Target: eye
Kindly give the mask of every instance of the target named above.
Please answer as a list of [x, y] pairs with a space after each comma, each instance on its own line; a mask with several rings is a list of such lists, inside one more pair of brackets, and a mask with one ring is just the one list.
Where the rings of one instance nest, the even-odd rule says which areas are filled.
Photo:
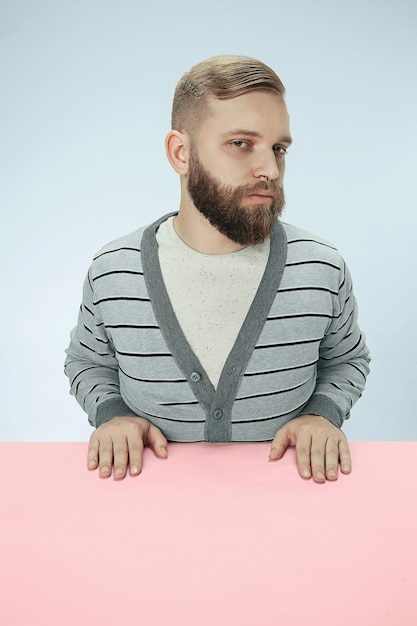
[[232, 146], [237, 148], [240, 149], [245, 149], [250, 147], [250, 145], [248, 141], [242, 140], [235, 140], [231, 142], [231, 144]]
[[287, 153], [287, 148], [283, 147], [285, 146], [276, 145], [274, 146], [273, 147], [273, 151], [279, 156], [285, 156]]

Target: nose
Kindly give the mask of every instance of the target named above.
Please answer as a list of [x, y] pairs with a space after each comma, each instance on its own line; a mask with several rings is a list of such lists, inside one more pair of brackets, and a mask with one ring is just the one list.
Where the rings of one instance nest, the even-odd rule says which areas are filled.
[[280, 170], [275, 153], [271, 151], [271, 154], [265, 155], [262, 157], [256, 165], [253, 171], [253, 175], [257, 178], [261, 179], [265, 179], [272, 181], [278, 179], [280, 174]]

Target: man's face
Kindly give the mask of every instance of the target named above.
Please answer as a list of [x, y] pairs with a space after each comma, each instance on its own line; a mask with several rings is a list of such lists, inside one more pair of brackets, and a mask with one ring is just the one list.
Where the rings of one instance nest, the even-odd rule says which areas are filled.
[[223, 234], [231, 240], [241, 245], [249, 245], [262, 242], [269, 236], [284, 206], [284, 196], [282, 185], [285, 166], [285, 152], [291, 142], [287, 110], [283, 101], [279, 96], [266, 92], [253, 92], [227, 101], [211, 100], [209, 105], [214, 115], [203, 123], [191, 145], [187, 186], [189, 194], [196, 208]]

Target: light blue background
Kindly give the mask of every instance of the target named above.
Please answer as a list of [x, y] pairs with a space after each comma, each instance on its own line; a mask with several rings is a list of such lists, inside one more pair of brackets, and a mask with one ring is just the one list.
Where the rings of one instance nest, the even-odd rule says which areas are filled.
[[103, 244], [179, 207], [179, 184], [165, 157], [164, 139], [169, 128], [172, 93], [178, 78], [195, 63], [214, 54], [235, 53], [258, 57], [275, 69], [286, 86], [294, 143], [287, 160], [285, 220], [328, 238], [338, 246], [352, 271], [361, 320], [374, 359], [367, 389], [344, 429], [351, 440], [404, 440], [417, 438], [416, 397], [416, 215], [417, 7], [415, 0], [353, 0], [345, 2], [318, 0], [212, 1], [55, 0], [3, 0], [0, 5], [1, 164], [1, 440], [85, 441], [91, 433], [86, 417], [69, 392], [63, 372], [64, 351], [77, 316], [83, 280], [93, 254]]

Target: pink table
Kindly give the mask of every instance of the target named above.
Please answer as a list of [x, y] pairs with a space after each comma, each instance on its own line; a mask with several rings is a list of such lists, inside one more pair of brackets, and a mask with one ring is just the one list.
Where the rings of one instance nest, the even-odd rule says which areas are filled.
[[270, 624], [297, 626], [417, 626], [417, 502], [416, 475], [417, 443], [351, 443], [354, 472], [349, 476], [341, 476], [337, 482], [320, 485], [300, 479], [297, 473], [293, 448], [279, 462], [267, 462], [269, 444], [170, 444], [168, 460], [159, 460], [147, 449], [142, 476], [116, 482], [85, 470], [86, 444], [19, 444], [0, 444], [1, 497], [0, 570], [0, 625], [5, 626], [121, 626], [133, 624], [148, 626], [254, 626]]

